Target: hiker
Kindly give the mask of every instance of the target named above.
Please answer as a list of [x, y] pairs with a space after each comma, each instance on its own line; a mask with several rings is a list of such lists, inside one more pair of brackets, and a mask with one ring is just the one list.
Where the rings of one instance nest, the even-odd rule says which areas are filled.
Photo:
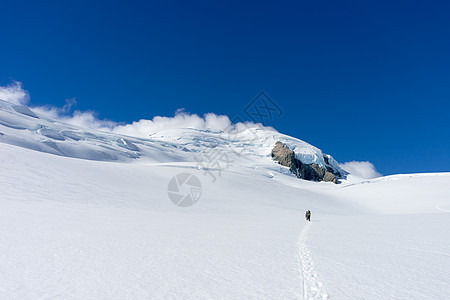
[[311, 211], [309, 210], [307, 210], [305, 216], [307, 221], [310, 221], [311, 215]]

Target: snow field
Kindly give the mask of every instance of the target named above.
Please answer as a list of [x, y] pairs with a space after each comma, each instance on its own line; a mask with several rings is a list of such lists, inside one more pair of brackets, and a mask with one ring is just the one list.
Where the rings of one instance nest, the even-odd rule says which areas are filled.
[[[450, 293], [450, 238], [450, 173], [398, 175], [366, 180], [350, 176], [339, 185], [300, 180], [270, 159], [270, 151], [277, 139], [288, 143], [300, 159], [324, 164], [323, 153], [315, 147], [297, 139], [273, 131], [245, 130], [239, 138], [225, 137], [223, 133], [188, 129], [162, 131], [144, 139], [78, 128], [37, 115], [26, 107], [17, 107], [0, 100], [0, 299], [318, 299], [446, 299]], [[185, 208], [178, 207], [169, 200], [167, 191], [170, 180], [180, 173], [189, 173], [198, 178], [202, 186], [201, 197], [195, 205]], [[239, 153], [230, 157], [229, 164], [201, 170], [197, 161], [212, 153]], [[308, 209], [312, 211], [311, 223], [305, 223], [304, 212]], [[330, 155], [326, 157], [333, 166], [338, 164]], [[206, 171], [214, 172], [215, 182]]]

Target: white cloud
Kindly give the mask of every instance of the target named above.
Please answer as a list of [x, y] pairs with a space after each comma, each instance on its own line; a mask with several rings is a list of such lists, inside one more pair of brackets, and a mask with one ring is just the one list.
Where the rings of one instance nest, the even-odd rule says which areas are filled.
[[113, 121], [102, 119], [98, 119], [96, 113], [92, 111], [80, 111], [76, 110], [71, 116], [63, 117], [59, 119], [65, 122], [74, 125], [81, 127], [98, 130], [109, 131], [117, 125], [117, 123]]
[[203, 130], [223, 130], [231, 126], [231, 122], [227, 115], [217, 115], [213, 113], [209, 113], [201, 117], [196, 114], [187, 113], [179, 109], [173, 117], [156, 116], [151, 120], [143, 119], [129, 124], [115, 126], [112, 131], [118, 133], [138, 137], [147, 137], [150, 135], [162, 130], [185, 128], [193, 128]]
[[63, 113], [64, 112], [68, 112], [72, 110], [71, 109], [77, 105], [77, 102], [75, 97], [74, 97], [65, 100], [65, 104], [62, 108]]
[[68, 107], [67, 109], [67, 104], [61, 108], [52, 106], [48, 106], [32, 107], [33, 111], [40, 115], [44, 115], [56, 120], [83, 128], [90, 129], [107, 131], [111, 131], [117, 124], [116, 122], [109, 120], [103, 119], [99, 119], [96, 113], [92, 111], [82, 111], [76, 110], [70, 114], [67, 113]]
[[207, 113], [202, 117], [196, 114], [191, 114], [183, 111], [185, 109], [178, 109], [173, 117], [154, 116], [152, 120], [143, 119], [134, 122], [130, 124], [114, 126], [111, 131], [115, 133], [137, 137], [145, 138], [160, 131], [173, 129], [190, 128], [201, 130], [221, 131], [225, 131], [228, 133], [234, 133], [239, 132], [248, 128], [260, 128], [265, 130], [276, 131], [274, 128], [264, 126], [259, 123], [248, 122], [242, 123], [241, 122], [234, 124], [230, 121], [229, 117], [225, 115], [218, 115], [214, 113]]
[[135, 121], [130, 124], [122, 124], [112, 121], [98, 118], [96, 113], [92, 111], [82, 111], [76, 110], [72, 113], [68, 113], [68, 106], [73, 104], [71, 100], [69, 103], [66, 99], [66, 104], [62, 108], [51, 106], [32, 107], [33, 111], [41, 115], [45, 115], [51, 118], [66, 123], [89, 129], [102, 130], [135, 137], [146, 138], [153, 134], [163, 130], [186, 128], [191, 128], [201, 130], [209, 130], [218, 131], [225, 130], [229, 131], [240, 130], [251, 127], [265, 128], [266, 130], [277, 131], [271, 127], [265, 127], [261, 124], [252, 123], [252, 122], [232, 124], [228, 116], [211, 113], [207, 113], [202, 117], [196, 114], [185, 113], [183, 109], [178, 109], [173, 117], [156, 116], [151, 119], [143, 119]]
[[[48, 105], [35, 107], [29, 107], [38, 114], [47, 116], [53, 119], [57, 120], [84, 128], [107, 131], [137, 137], [145, 138], [156, 132], [169, 129], [192, 128], [202, 130], [210, 130], [217, 131], [226, 130], [229, 132], [242, 130], [251, 127], [256, 127], [274, 131], [277, 131], [271, 127], [265, 127], [261, 124], [252, 122], [232, 124], [228, 116], [224, 115], [219, 115], [212, 113], [208, 113], [202, 116], [185, 112], [184, 109], [178, 109], [173, 117], [155, 116], [151, 120], [143, 119], [125, 125], [112, 121], [98, 118], [96, 113], [92, 111], [81, 111], [77, 110], [71, 112], [77, 103], [76, 98], [65, 99], [65, 104], [61, 107], [52, 106]], [[16, 81], [7, 86], [0, 86], [0, 99], [11, 102], [15, 104], [26, 105], [29, 100], [29, 93], [23, 89], [22, 84]]]
[[[76, 98], [65, 99], [65, 105], [62, 107], [57, 107], [48, 105], [36, 107], [29, 107], [34, 111], [40, 115], [44, 115], [57, 120], [85, 128], [110, 131], [118, 124], [112, 121], [98, 119], [96, 113], [92, 111], [79, 111], [77, 110], [72, 113], [69, 113], [76, 104]], [[0, 86], [0, 99], [16, 105], [27, 105], [30, 99], [29, 92], [23, 89], [22, 83], [18, 81], [17, 81], [5, 86]]]
[[12, 84], [4, 86], [0, 86], [0, 99], [6, 101], [10, 102], [17, 105], [26, 105], [28, 102], [30, 97], [28, 91], [24, 90], [22, 86], [22, 82], [14, 81]]
[[376, 169], [374, 165], [371, 162], [367, 161], [352, 161], [341, 164], [340, 163], [340, 167], [351, 174], [365, 179], [369, 179], [378, 177], [383, 176]]

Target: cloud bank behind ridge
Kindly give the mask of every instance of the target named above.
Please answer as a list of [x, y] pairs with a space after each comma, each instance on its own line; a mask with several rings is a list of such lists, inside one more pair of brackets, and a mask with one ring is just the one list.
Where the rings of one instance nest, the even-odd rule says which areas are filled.
[[340, 163], [340, 167], [351, 174], [365, 179], [370, 179], [382, 176], [376, 169], [374, 165], [371, 162], [367, 161], [351, 161], [341, 164]]
[[29, 101], [30, 97], [28, 92], [27, 91], [23, 89], [22, 84], [21, 82], [15, 81], [13, 83], [5, 86], [0, 86], [0, 99], [6, 101], [10, 102], [17, 105], [26, 105]]
[[[192, 128], [202, 130], [210, 130], [217, 131], [234, 129], [244, 125], [247, 127], [257, 127], [276, 131], [271, 127], [265, 127], [261, 124], [249, 122], [233, 124], [228, 116], [224, 115], [219, 115], [212, 113], [208, 113], [202, 116], [185, 112], [183, 109], [178, 109], [173, 117], [155, 116], [151, 120], [145, 119], [135, 121], [130, 124], [124, 124], [109, 120], [103, 119], [99, 119], [94, 111], [87, 111], [73, 110], [76, 105], [76, 98], [65, 99], [65, 104], [61, 107], [57, 107], [48, 105], [42, 106], [29, 106], [37, 113], [57, 120], [84, 128], [106, 131], [126, 135], [142, 138], [146, 138], [150, 135], [162, 130], [186, 128]], [[24, 90], [21, 83], [16, 81], [10, 85], [4, 86], [0, 86], [0, 99], [10, 102], [17, 105], [26, 105], [29, 101], [30, 97], [28, 91]]]

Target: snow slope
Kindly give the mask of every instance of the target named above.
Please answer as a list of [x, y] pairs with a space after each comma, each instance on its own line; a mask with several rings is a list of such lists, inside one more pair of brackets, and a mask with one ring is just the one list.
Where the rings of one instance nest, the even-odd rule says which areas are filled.
[[[450, 291], [450, 243], [448, 237], [450, 226], [450, 173], [398, 175], [369, 180], [349, 178], [340, 184], [310, 182], [297, 179], [269, 158], [270, 143], [283, 137], [299, 149], [308, 149], [320, 160], [320, 150], [296, 139], [263, 130], [241, 132], [244, 136], [224, 139], [222, 133], [202, 132], [189, 129], [159, 133], [146, 140], [83, 129], [33, 115], [24, 108], [15, 109], [4, 103], [0, 113], [0, 191], [0, 299], [13, 299], [261, 299], [445, 299]], [[202, 185], [201, 199], [194, 205], [186, 208], [175, 206], [169, 199], [167, 191], [169, 181], [176, 175], [185, 172], [198, 176]], [[212, 144], [227, 153], [240, 151], [222, 171], [199, 168], [198, 158], [209, 153]], [[305, 209], [312, 210], [312, 222], [307, 224], [303, 216]], [[258, 131], [258, 139], [244, 138]], [[215, 172], [215, 182], [207, 171]]]

